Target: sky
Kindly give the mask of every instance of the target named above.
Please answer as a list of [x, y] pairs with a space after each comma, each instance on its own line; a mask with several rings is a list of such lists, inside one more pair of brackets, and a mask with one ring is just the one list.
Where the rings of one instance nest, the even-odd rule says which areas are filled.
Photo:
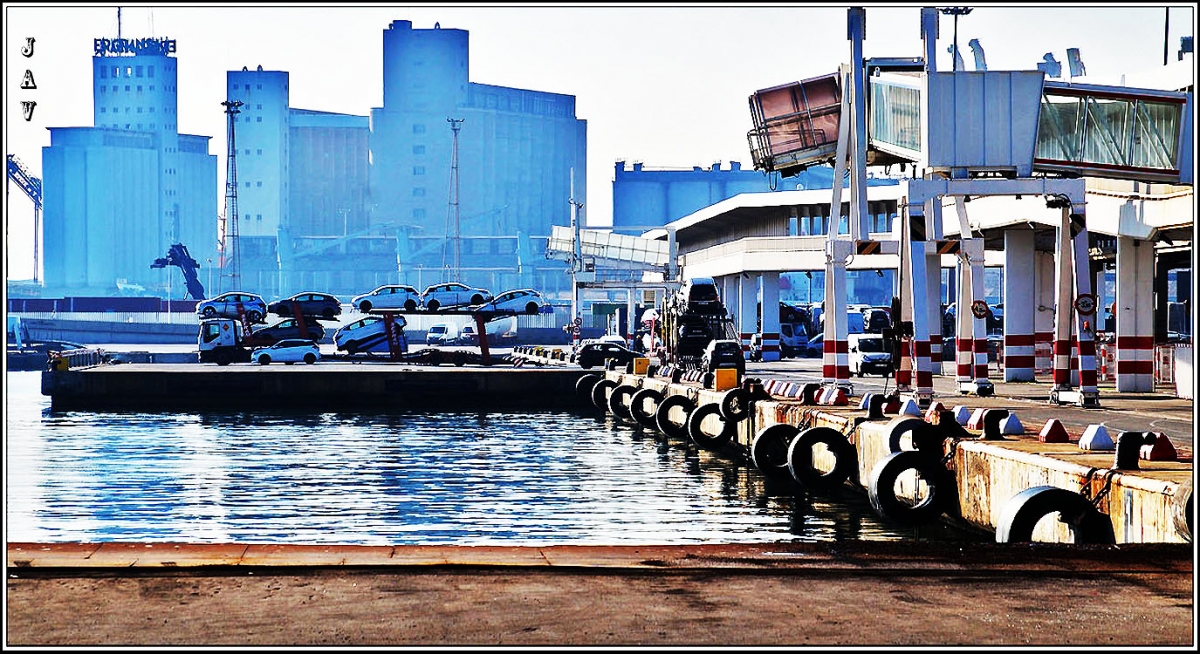
[[[382, 34], [392, 20], [411, 20], [415, 29], [450, 28], [469, 31], [469, 78], [472, 82], [576, 96], [576, 117], [587, 121], [587, 180], [587, 203], [582, 213], [589, 226], [611, 225], [615, 161], [642, 162], [646, 168], [685, 169], [735, 161], [752, 168], [746, 134], [752, 126], [747, 99], [757, 90], [833, 73], [851, 58], [846, 23], [848, 4], [659, 4], [457, 5], [200, 4], [184, 6], [121, 5], [120, 35], [125, 38], [164, 37], [177, 40], [179, 132], [213, 137], [208, 151], [218, 157], [217, 204], [223, 204], [226, 142], [223, 106], [227, 72], [245, 67], [289, 71], [291, 107], [363, 115], [382, 105]], [[968, 41], [979, 39], [989, 70], [1035, 70], [1045, 53], [1053, 53], [1067, 76], [1067, 48], [1079, 48], [1090, 83], [1110, 83], [1164, 66], [1164, 54], [1175, 63], [1181, 36], [1194, 36], [1194, 5], [1115, 5], [977, 4], [957, 19], [957, 37], [968, 71], [975, 67]], [[91, 63], [94, 38], [118, 36], [117, 6], [4, 3], [5, 152], [16, 156], [33, 176], [41, 177], [41, 149], [50, 144], [49, 127], [93, 126]], [[863, 57], [921, 57], [920, 5], [857, 5], [867, 8]], [[6, 274], [9, 279], [33, 279], [33, 205], [18, 188], [10, 188], [5, 205]], [[941, 15], [937, 46], [939, 70], [950, 70], [956, 19]], [[23, 120], [20, 101], [36, 100], [33, 120]], [[32, 73], [37, 89], [20, 89], [27, 72]], [[30, 37], [35, 38], [32, 57], [20, 56]], [[563, 225], [568, 224], [570, 206], [564, 197]]]

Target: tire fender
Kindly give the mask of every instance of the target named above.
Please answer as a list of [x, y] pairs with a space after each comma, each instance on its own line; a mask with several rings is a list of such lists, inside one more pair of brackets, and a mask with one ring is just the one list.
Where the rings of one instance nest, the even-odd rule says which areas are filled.
[[[662, 394], [656, 390], [648, 388], [643, 388], [634, 393], [630, 400], [629, 407], [630, 413], [635, 422], [647, 429], [658, 429], [655, 420], [655, 415], [658, 406], [663, 400]], [[645, 410], [646, 401], [653, 402], [655, 410]]]
[[735, 388], [727, 392], [723, 397], [720, 404], [720, 414], [726, 421], [739, 422], [747, 418], [749, 414], [749, 401], [750, 397], [749, 392], [742, 388]]
[[1183, 538], [1188, 542], [1193, 542], [1193, 515], [1194, 511], [1193, 492], [1193, 481], [1189, 479], [1177, 488], [1172, 499], [1172, 510], [1175, 527]]
[[[655, 414], [655, 422], [658, 429], [667, 437], [678, 438], [688, 438], [687, 424], [689, 416], [695, 409], [695, 405], [686, 395], [673, 395], [663, 399], [659, 404]], [[675, 423], [670, 417], [672, 410], [677, 407], [684, 413], [684, 420], [680, 423]]]
[[789, 447], [791, 442], [799, 433], [799, 428], [789, 423], [777, 423], [760, 430], [753, 440], [750, 449], [751, 459], [757, 469], [768, 475], [779, 475], [788, 474]]
[[902, 452], [901, 442], [902, 436], [906, 433], [911, 432], [911, 440], [914, 448], [919, 451], [940, 458], [942, 454], [941, 449], [944, 438], [935, 426], [925, 420], [913, 417], [900, 418], [893, 421], [888, 440], [890, 453]]
[[627, 401], [638, 389], [631, 385], [625, 384], [621, 384], [614, 387], [608, 398], [608, 409], [613, 416], [628, 422], [635, 422], [631, 414]]
[[[932, 523], [940, 517], [948, 505], [954, 480], [940, 462], [918, 451], [909, 450], [892, 453], [878, 462], [870, 473], [867, 487], [870, 504], [881, 517], [903, 525], [914, 526]], [[900, 475], [909, 470], [915, 470], [927, 487], [927, 495], [915, 505], [895, 494], [895, 484]]]
[[1110, 518], [1096, 509], [1088, 498], [1077, 492], [1053, 486], [1046, 485], [1029, 488], [1016, 494], [1003, 505], [997, 522], [996, 543], [1032, 542], [1034, 529], [1041, 519], [1058, 512], [1060, 521], [1069, 525], [1073, 544], [1115, 544], [1115, 537]]
[[[816, 490], [831, 490], [842, 486], [850, 477], [857, 465], [857, 452], [846, 436], [833, 428], [820, 426], [807, 429], [791, 441], [787, 455], [787, 466], [793, 478], [806, 487]], [[813, 466], [813, 447], [818, 444], [823, 444], [835, 458], [834, 466], [829, 472], [822, 472]]]
[[608, 400], [609, 392], [617, 386], [616, 382], [606, 378], [602, 378], [593, 385], [591, 391], [591, 398], [594, 405], [603, 412], [608, 409]]
[[[690, 413], [686, 426], [688, 436], [699, 446], [706, 449], [718, 448], [731, 440], [736, 431], [736, 423], [721, 416], [720, 407], [717, 403], [709, 403], [700, 406]], [[715, 416], [721, 424], [720, 432], [712, 436], [703, 430], [702, 424], [710, 416]]]
[[577, 379], [575, 387], [578, 394], [581, 399], [590, 399], [592, 387], [603, 377], [596, 374], [585, 374]]

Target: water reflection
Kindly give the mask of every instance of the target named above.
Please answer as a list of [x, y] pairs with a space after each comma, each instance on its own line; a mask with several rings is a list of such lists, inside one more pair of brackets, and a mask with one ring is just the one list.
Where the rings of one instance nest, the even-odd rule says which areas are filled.
[[888, 526], [875, 517], [864, 495], [852, 490], [819, 495], [805, 493], [789, 478], [768, 478], [751, 465], [596, 414], [483, 412], [422, 414], [408, 412], [350, 413], [125, 413], [49, 412], [35, 373], [7, 373], [8, 540], [13, 541], [154, 541], [375, 544], [659, 544], [960, 538], [967, 535]]

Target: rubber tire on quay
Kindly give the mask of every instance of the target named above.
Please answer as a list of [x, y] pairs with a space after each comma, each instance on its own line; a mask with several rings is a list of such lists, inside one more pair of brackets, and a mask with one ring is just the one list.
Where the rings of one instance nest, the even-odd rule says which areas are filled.
[[[809, 489], [825, 491], [832, 490], [841, 486], [849, 479], [857, 465], [857, 452], [844, 434], [830, 427], [819, 426], [807, 429], [792, 440], [788, 449], [787, 460], [788, 469], [794, 479]], [[822, 472], [814, 467], [812, 462], [813, 446], [823, 443], [835, 459], [834, 467], [829, 472]]]
[[1193, 488], [1193, 481], [1189, 479], [1177, 488], [1172, 499], [1172, 509], [1174, 524], [1181, 536], [1189, 543], [1193, 542], [1193, 515], [1194, 511]]
[[720, 414], [724, 419], [734, 422], [739, 422], [747, 418], [749, 414], [749, 409], [748, 404], [750, 397], [749, 392], [743, 388], [734, 388], [727, 392], [722, 399], [720, 405]]
[[581, 399], [590, 399], [592, 387], [603, 377], [596, 374], [585, 374], [577, 379], [576, 386], [576, 391]]
[[630, 397], [639, 389], [629, 384], [620, 384], [615, 387], [610, 394], [608, 400], [608, 409], [613, 416], [625, 422], [634, 423], [636, 422], [631, 414], [625, 398]]
[[[878, 462], [870, 473], [867, 490], [871, 505], [881, 517], [899, 524], [910, 526], [929, 524], [939, 519], [947, 506], [953, 479], [938, 460], [918, 451], [911, 450], [892, 453]], [[914, 506], [895, 496], [895, 484], [898, 476], [913, 468], [927, 485], [929, 494]]]
[[1041, 518], [1059, 512], [1059, 520], [1069, 525], [1073, 544], [1115, 544], [1115, 537], [1110, 518], [1096, 509], [1088, 498], [1077, 492], [1053, 486], [1046, 485], [1026, 489], [1016, 494], [1005, 503], [997, 520], [996, 543], [1032, 542], [1034, 529]]
[[[662, 394], [656, 390], [648, 388], [643, 388], [633, 394], [630, 400], [629, 407], [630, 413], [635, 422], [647, 429], [657, 429], [655, 418], [657, 407], [663, 400]], [[646, 401], [652, 401], [655, 406], [655, 411], [647, 411], [643, 410]]]
[[591, 397], [593, 405], [602, 412], [607, 411], [608, 407], [608, 398], [609, 392], [617, 386], [616, 381], [605, 378], [596, 382], [591, 389]]
[[[687, 432], [692, 441], [700, 447], [707, 449], [714, 449], [722, 446], [730, 441], [736, 432], [736, 422], [726, 419], [720, 415], [720, 406], [716, 403], [709, 403], [700, 406], [690, 413], [687, 423]], [[707, 434], [702, 428], [702, 423], [710, 416], [716, 416], [721, 424], [721, 432], [715, 436]]]
[[751, 459], [757, 469], [766, 474], [774, 476], [780, 476], [789, 475], [788, 466], [788, 454], [790, 442], [799, 434], [799, 428], [789, 423], [777, 423], [760, 430], [753, 440], [750, 449]]
[[[655, 415], [655, 422], [658, 430], [668, 437], [684, 439], [689, 438], [687, 429], [688, 419], [696, 406], [686, 395], [671, 395], [660, 402]], [[681, 408], [684, 413], [684, 420], [680, 425], [670, 421], [671, 410], [676, 407]]]
[[936, 426], [922, 419], [913, 417], [899, 419], [894, 425], [889, 435], [889, 451], [895, 453], [903, 451], [901, 445], [901, 439], [904, 433], [912, 431], [910, 439], [914, 448], [918, 451], [940, 458], [943, 454], [940, 450], [944, 438]]

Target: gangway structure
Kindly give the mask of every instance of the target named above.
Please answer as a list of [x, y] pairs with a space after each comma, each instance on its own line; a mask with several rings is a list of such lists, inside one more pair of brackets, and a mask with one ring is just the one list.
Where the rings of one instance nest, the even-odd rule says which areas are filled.
[[[936, 71], [937, 8], [920, 10], [924, 58], [862, 58], [866, 14], [862, 8], [848, 9], [852, 64], [837, 74], [766, 89], [750, 96], [754, 128], [748, 135], [755, 168], [790, 175], [834, 156], [835, 180], [849, 173], [849, 235], [838, 235], [842, 187], [834, 184], [826, 249], [827, 314], [823, 376], [825, 385], [844, 385], [848, 375], [844, 324], [846, 262], [858, 255], [896, 251], [900, 256], [900, 314], [894, 335], [900, 342], [896, 385], [926, 407], [932, 399], [931, 349], [940, 320], [940, 256], [958, 257], [958, 306], [973, 308], [956, 312], [959, 392], [991, 393], [987, 364], [982, 240], [973, 235], [964, 203], [981, 196], [1042, 197], [1048, 209], [1058, 210], [1055, 279], [1054, 350], [1054, 383], [1049, 400], [1098, 407], [1092, 313], [1097, 307], [1089, 268], [1084, 176], [1191, 185], [1191, 93], [1047, 82], [1042, 71]], [[911, 164], [922, 176], [906, 181], [907, 197], [891, 240], [866, 239], [865, 169], [866, 165]], [[941, 210], [946, 199], [954, 200], [959, 238], [945, 239]], [[1079, 388], [1071, 386], [1071, 349], [1078, 350]]]

